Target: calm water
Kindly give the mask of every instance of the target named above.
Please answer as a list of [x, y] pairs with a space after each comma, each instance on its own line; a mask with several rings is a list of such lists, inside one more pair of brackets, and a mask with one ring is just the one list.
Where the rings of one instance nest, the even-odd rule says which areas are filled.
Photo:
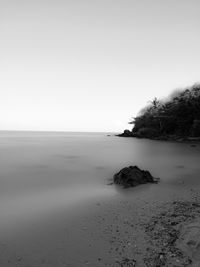
[[132, 165], [137, 165], [143, 169], [147, 169], [156, 177], [160, 177], [162, 183], [174, 184], [180, 179], [188, 183], [199, 183], [198, 179], [200, 171], [199, 157], [200, 153], [200, 146], [193, 147], [188, 144], [181, 144], [146, 140], [130, 138], [108, 137], [106, 133], [60, 133], [2, 132], [0, 135], [0, 203], [1, 225], [2, 229], [10, 223], [15, 225], [31, 218], [41, 217], [48, 213], [51, 213], [62, 207], [71, 207], [99, 196], [108, 196], [119, 193], [114, 186], [107, 186], [108, 181], [116, 171], [125, 166]]

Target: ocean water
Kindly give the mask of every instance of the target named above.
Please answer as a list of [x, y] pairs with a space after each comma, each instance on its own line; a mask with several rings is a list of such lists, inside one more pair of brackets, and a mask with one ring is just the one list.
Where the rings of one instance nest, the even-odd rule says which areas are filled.
[[109, 196], [120, 192], [113, 186], [108, 186], [109, 181], [115, 173], [123, 167], [131, 165], [137, 165], [143, 169], [147, 169], [151, 172], [153, 176], [161, 178], [161, 183], [176, 183], [180, 178], [187, 183], [199, 183], [198, 178], [200, 171], [199, 161], [200, 149], [198, 144], [195, 148], [189, 144], [182, 144], [178, 143], [153, 141], [145, 139], [127, 138], [120, 138], [113, 135], [108, 137], [106, 133], [93, 133], [19, 132], [0, 132], [0, 203], [1, 225], [7, 225], [11, 222], [19, 223], [28, 218], [44, 216], [44, 214], [53, 212], [61, 207], [71, 207], [99, 196]]
[[[145, 139], [127, 138], [122, 138], [112, 135], [107, 137], [108, 133], [77, 133], [21, 132], [0, 132], [0, 250], [0, 266], [34, 266], [66, 266], [66, 262], [74, 262], [74, 266], [85, 266], [82, 262], [78, 264], [77, 252], [84, 261], [93, 256], [86, 244], [91, 238], [91, 231], [84, 237], [84, 227], [91, 224], [85, 222], [85, 216], [95, 213], [98, 218], [96, 209], [101, 201], [106, 206], [110, 199], [133, 199], [133, 203], [137, 203], [137, 198], [141, 200], [146, 196], [146, 200], [157, 198], [161, 199], [165, 189], [175, 194], [183, 182], [185, 189], [200, 184], [200, 160], [200, 145], [185, 144], [170, 142], [154, 141]], [[113, 185], [108, 185], [114, 174], [122, 168], [131, 165], [136, 165], [151, 172], [153, 176], [161, 179], [159, 185], [143, 186], [128, 190], [122, 190]], [[101, 239], [99, 245], [95, 241], [96, 253], [102, 248]], [[99, 229], [93, 229], [94, 234]], [[82, 244], [78, 244], [81, 237]]]
[[77, 203], [96, 196], [110, 193], [106, 185], [107, 180], [104, 174], [107, 167], [106, 160], [102, 158], [101, 151], [103, 147], [108, 139], [105, 134], [54, 133], [42, 132], [0, 132], [0, 203], [1, 225], [7, 225], [14, 222], [19, 223], [24, 219], [42, 216], [63, 206], [68, 207]]

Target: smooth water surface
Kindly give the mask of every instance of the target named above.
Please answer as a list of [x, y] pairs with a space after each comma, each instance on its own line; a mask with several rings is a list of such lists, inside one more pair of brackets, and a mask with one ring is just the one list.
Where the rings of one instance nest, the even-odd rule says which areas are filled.
[[113, 136], [109, 136], [105, 133], [67, 133], [23, 132], [2, 132], [0, 135], [0, 202], [1, 230], [13, 223], [16, 226], [28, 220], [32, 220], [35, 218], [40, 218], [56, 211], [60, 208], [74, 208], [85, 201], [89, 201], [98, 197], [108, 197], [114, 194], [119, 194], [115, 187], [107, 185], [114, 174], [123, 167], [130, 165], [137, 165], [143, 169], [147, 169], [156, 177], [161, 178], [161, 183], [176, 183], [177, 180], [182, 179], [186, 182], [194, 182], [198, 183], [198, 179], [200, 168], [199, 160], [200, 150], [200, 146], [193, 147], [189, 144], [185, 144], [155, 141], [131, 138], [121, 138]]

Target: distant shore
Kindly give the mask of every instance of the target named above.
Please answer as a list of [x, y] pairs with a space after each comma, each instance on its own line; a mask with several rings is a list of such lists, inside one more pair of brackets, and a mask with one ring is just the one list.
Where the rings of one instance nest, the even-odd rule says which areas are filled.
[[122, 133], [115, 136], [122, 137], [130, 137], [143, 139], [144, 138], [153, 140], [168, 141], [183, 142], [196, 143], [200, 143], [200, 137], [185, 136], [171, 135], [152, 136], [137, 134], [139, 133], [134, 133], [128, 130], [126, 130]]

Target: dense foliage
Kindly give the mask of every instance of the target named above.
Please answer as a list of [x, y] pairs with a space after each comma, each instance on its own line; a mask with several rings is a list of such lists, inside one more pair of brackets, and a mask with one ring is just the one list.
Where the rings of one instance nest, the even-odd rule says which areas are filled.
[[147, 107], [132, 121], [129, 123], [135, 124], [133, 128], [132, 133], [139, 136], [148, 137], [164, 136], [168, 135], [173, 136], [185, 136], [200, 137], [200, 84], [195, 84], [195, 85], [182, 91], [175, 94], [169, 100], [165, 101], [161, 101], [156, 98], [152, 101], [150, 105]]

